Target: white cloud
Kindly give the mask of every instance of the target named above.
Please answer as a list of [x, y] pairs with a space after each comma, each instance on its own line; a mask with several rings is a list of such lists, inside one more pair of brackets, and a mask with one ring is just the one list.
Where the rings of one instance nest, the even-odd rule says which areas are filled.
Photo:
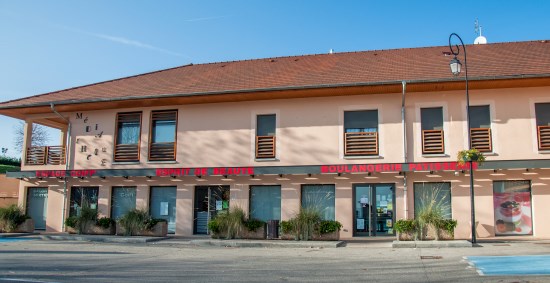
[[140, 48], [147, 49], [167, 54], [179, 57], [191, 58], [189, 56], [173, 51], [154, 46], [152, 45], [135, 40], [123, 37], [116, 36], [105, 34], [88, 32], [86, 31], [70, 27], [54, 24], [56, 27], [67, 30], [77, 33], [91, 36], [113, 42], [121, 44], [128, 45]]

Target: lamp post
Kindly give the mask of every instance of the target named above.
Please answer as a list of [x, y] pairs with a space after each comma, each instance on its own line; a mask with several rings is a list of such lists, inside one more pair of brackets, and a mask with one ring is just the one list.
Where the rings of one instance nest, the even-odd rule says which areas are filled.
[[[462, 65], [460, 61], [457, 57], [460, 52], [460, 47], [458, 44], [453, 47], [451, 41], [454, 35], [460, 41], [464, 55], [465, 83], [466, 81], [466, 100], [467, 122], [468, 148], [470, 150], [472, 149], [471, 145], [470, 116], [469, 91], [468, 82], [467, 59], [466, 48], [460, 36], [453, 32], [449, 37], [449, 47], [451, 52], [454, 56], [450, 63], [451, 72], [452, 72], [454, 76], [458, 76], [460, 74]], [[473, 164], [472, 160], [469, 161], [470, 169], [470, 191], [471, 213], [471, 239], [472, 245], [476, 243], [475, 211], [474, 192], [474, 171]]]

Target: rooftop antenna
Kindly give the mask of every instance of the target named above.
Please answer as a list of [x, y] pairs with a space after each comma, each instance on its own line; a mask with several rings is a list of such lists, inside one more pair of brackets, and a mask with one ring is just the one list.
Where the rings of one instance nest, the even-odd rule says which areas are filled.
[[487, 40], [486, 37], [482, 36], [482, 26], [479, 25], [479, 22], [477, 18], [476, 17], [475, 24], [475, 33], [479, 36], [474, 40], [474, 44], [487, 44]]

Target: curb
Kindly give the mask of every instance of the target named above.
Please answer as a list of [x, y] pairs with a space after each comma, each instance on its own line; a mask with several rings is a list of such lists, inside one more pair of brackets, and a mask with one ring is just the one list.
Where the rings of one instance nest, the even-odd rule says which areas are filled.
[[191, 240], [190, 244], [198, 246], [206, 246], [229, 247], [256, 248], [334, 248], [343, 247], [346, 243], [342, 241], [284, 241], [280, 240], [264, 241], [233, 240], [214, 240]]
[[35, 232], [31, 233], [0, 233], [0, 238], [15, 238], [29, 236], [39, 235], [39, 233], [34, 233]]
[[468, 241], [464, 240], [439, 241], [438, 241], [393, 241], [392, 248], [465, 248], [469, 248], [473, 247], [472, 243]]
[[109, 236], [80, 235], [40, 235], [41, 239], [46, 240], [71, 241], [82, 241], [93, 242], [116, 243], [144, 243], [155, 242], [167, 239], [170, 237], [143, 237], [135, 236], [131, 237]]

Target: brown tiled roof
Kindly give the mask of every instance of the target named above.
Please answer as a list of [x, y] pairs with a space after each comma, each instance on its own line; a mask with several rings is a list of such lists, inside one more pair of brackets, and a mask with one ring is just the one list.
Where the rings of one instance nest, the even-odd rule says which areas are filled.
[[[379, 84], [404, 80], [411, 81], [446, 81], [454, 79], [448, 65], [451, 57], [443, 54], [449, 51], [448, 45], [435, 47], [414, 48], [283, 57], [193, 65], [189, 65], [113, 80], [29, 97], [0, 103], [0, 108], [7, 108], [38, 105], [44, 105], [50, 102], [63, 103], [77, 103], [85, 101], [176, 95], [211, 94], [244, 91], [354, 85], [359, 84]], [[498, 43], [483, 45], [467, 45], [468, 65], [469, 77], [473, 79], [514, 76], [548, 76], [550, 72], [550, 40], [522, 42]]]

